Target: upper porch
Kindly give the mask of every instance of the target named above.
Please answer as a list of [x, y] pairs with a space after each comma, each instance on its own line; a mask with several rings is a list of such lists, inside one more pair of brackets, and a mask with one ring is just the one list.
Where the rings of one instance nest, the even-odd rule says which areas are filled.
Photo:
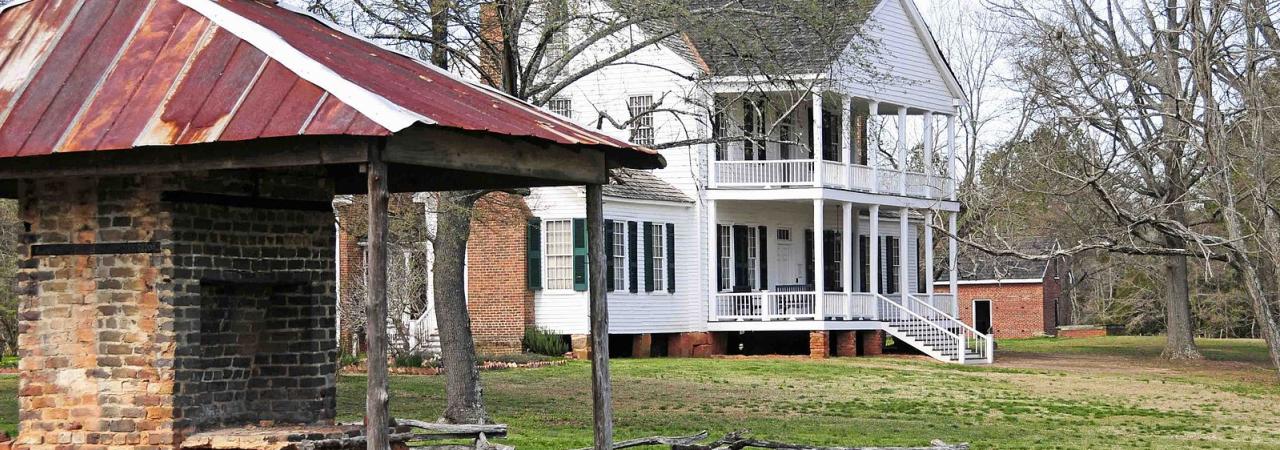
[[825, 188], [895, 196], [954, 201], [956, 195], [955, 168], [956, 127], [954, 111], [938, 112], [855, 97], [834, 91], [816, 90], [810, 93], [782, 91], [772, 92], [719, 92], [715, 95], [716, 115], [713, 119], [714, 158], [709, 165], [708, 186], [713, 189], [762, 190], [797, 188]]

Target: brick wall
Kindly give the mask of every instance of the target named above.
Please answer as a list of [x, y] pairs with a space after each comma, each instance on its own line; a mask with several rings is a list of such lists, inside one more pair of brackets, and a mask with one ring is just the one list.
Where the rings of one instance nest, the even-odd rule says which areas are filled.
[[528, 289], [525, 253], [527, 240], [526, 227], [531, 214], [522, 197], [504, 193], [491, 193], [479, 201], [474, 212], [467, 256], [468, 292], [468, 309], [471, 319], [471, 330], [479, 352], [492, 354], [517, 353], [522, 350], [521, 343], [525, 328], [534, 324], [534, 293]]
[[[960, 317], [966, 324], [973, 326], [973, 300], [978, 299], [992, 300], [992, 324], [996, 338], [1008, 338], [1031, 337], [1045, 334], [1045, 298], [1042, 285], [1038, 283], [1018, 283], [1014, 284], [959, 284], [957, 299]], [[937, 292], [947, 292], [946, 286], [942, 286]]]
[[[332, 420], [335, 406], [332, 214], [322, 209], [333, 191], [310, 173], [233, 171], [166, 175], [41, 180], [23, 184], [19, 210], [25, 225], [19, 275], [21, 364], [19, 445], [31, 449], [172, 448], [184, 435], [207, 426], [252, 422], [260, 419], [307, 422]], [[246, 207], [254, 202], [229, 202], [228, 194], [242, 200], [257, 197], [296, 199], [289, 208]]]

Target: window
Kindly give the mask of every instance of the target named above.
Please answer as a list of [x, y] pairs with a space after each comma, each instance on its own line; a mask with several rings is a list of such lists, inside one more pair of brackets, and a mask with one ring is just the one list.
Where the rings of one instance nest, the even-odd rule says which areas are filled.
[[795, 141], [793, 117], [789, 114], [784, 117], [779, 127], [779, 140], [782, 141], [780, 145], [780, 159], [790, 159], [795, 145], [791, 142]]
[[791, 241], [791, 230], [787, 228], [779, 228], [777, 230], [776, 239], [781, 242], [787, 242]]
[[550, 100], [547, 105], [549, 110], [553, 113], [566, 118], [573, 118], [572, 99], [561, 97], [557, 97]]
[[652, 238], [652, 250], [651, 254], [652, 262], [652, 272], [648, 274], [651, 278], [655, 290], [661, 290], [663, 286], [666, 286], [666, 247], [665, 224], [652, 224], [650, 231]]
[[744, 147], [744, 160], [761, 160], [765, 159], [764, 132], [764, 120], [763, 113], [764, 107], [763, 100], [744, 99], [743, 106], [744, 111], [743, 122], [743, 129], [746, 140]]
[[544, 227], [546, 231], [546, 285], [548, 289], [562, 289], [567, 290], [573, 288], [573, 261], [572, 220], [551, 220], [544, 223]]
[[720, 249], [719, 254], [719, 272], [720, 282], [719, 286], [720, 290], [725, 290], [733, 286], [732, 244], [732, 231], [731, 227], [723, 225], [718, 225]]
[[758, 249], [757, 228], [753, 226], [746, 229], [747, 269], [747, 285], [756, 288], [757, 286], [758, 260]]
[[615, 221], [613, 224], [612, 256], [614, 260], [613, 270], [614, 284], [614, 289], [618, 291], [625, 291], [627, 279], [627, 249], [626, 228], [627, 223], [624, 221]]
[[726, 122], [724, 118], [724, 111], [720, 99], [716, 98], [713, 106], [712, 127], [712, 137], [714, 141], [715, 155], [716, 161], [725, 160], [725, 150], [727, 146], [719, 140], [728, 136]]
[[629, 96], [628, 103], [628, 109], [632, 118], [630, 140], [633, 143], [640, 145], [654, 145], [654, 134], [652, 113], [650, 111], [653, 107], [653, 97], [650, 95]]
[[900, 264], [898, 252], [899, 240], [895, 237], [886, 236], [884, 240], [884, 247], [886, 264], [885, 273], [885, 283], [884, 292], [888, 294], [895, 294], [899, 293], [898, 285], [899, 265]]

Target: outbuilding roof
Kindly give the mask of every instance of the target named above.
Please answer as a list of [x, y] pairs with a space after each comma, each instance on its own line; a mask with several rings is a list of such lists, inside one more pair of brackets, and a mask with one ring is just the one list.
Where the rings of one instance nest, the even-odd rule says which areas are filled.
[[562, 145], [597, 148], [640, 167], [661, 167], [663, 161], [656, 151], [594, 132], [488, 87], [467, 82], [443, 70], [375, 44], [290, 6], [263, 0], [145, 0], [112, 2], [91, 0], [25, 0], [3, 6], [0, 15], [0, 158], [309, 135], [389, 136], [416, 124], [539, 140]]
[[[1048, 262], [1041, 260], [1029, 260], [1011, 256], [998, 256], [989, 254], [968, 246], [961, 246], [957, 254], [958, 280], [970, 282], [985, 281], [995, 282], [1013, 280], [1038, 280], [1044, 277]], [[1027, 254], [1043, 254], [1054, 250], [1057, 245], [1055, 239], [1040, 237], [1025, 237], [1008, 242], [1010, 249]], [[938, 281], [946, 281], [946, 273], [939, 275]]]
[[632, 169], [618, 169], [613, 171], [609, 184], [603, 186], [603, 195], [616, 198], [687, 203], [693, 203], [693, 201], [678, 189], [654, 175], [651, 171]]

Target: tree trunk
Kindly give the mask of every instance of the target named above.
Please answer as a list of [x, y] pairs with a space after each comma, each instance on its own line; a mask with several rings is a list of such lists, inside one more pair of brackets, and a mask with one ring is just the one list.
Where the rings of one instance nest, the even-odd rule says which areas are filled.
[[436, 256], [433, 276], [436, 317], [440, 336], [443, 368], [445, 372], [447, 404], [443, 418], [450, 423], [482, 424], [490, 421], [483, 404], [481, 383], [464, 290], [464, 264], [471, 223], [471, 210], [480, 193], [471, 190], [440, 193], [437, 216], [438, 226], [434, 243]]
[[[1166, 284], [1166, 344], [1161, 357], [1174, 360], [1198, 359], [1202, 357], [1194, 341], [1194, 328], [1191, 314], [1189, 290], [1189, 269], [1187, 256], [1164, 256], [1164, 265]], [[1180, 237], [1166, 236], [1165, 240], [1168, 248], [1185, 248], [1185, 242]]]

